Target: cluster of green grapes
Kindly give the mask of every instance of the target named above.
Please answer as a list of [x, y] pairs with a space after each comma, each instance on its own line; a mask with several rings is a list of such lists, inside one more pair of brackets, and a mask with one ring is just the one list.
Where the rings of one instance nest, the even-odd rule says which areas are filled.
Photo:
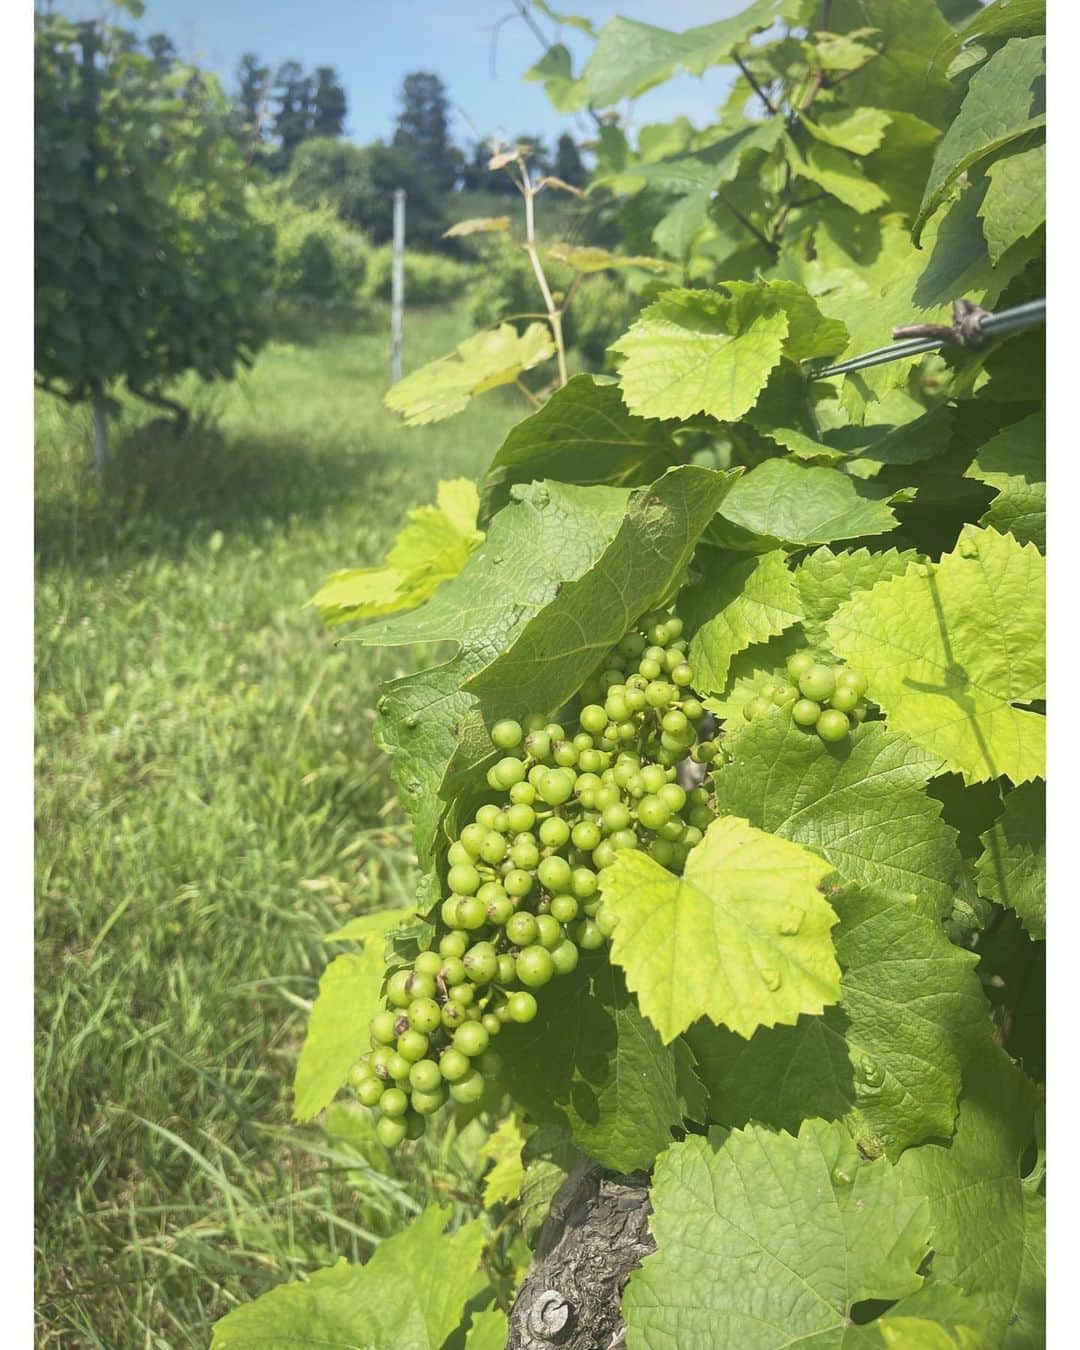
[[769, 680], [758, 688], [755, 695], [743, 707], [744, 716], [750, 721], [781, 708], [790, 710], [792, 720], [799, 726], [816, 731], [823, 741], [833, 743], [841, 741], [848, 736], [853, 725], [865, 721], [869, 708], [864, 696], [868, 686], [867, 678], [862, 672], [838, 666], [834, 667], [818, 662], [809, 651], [801, 651], [792, 655], [785, 664], [789, 679]]
[[492, 1043], [507, 1023], [529, 1023], [537, 1014], [536, 991], [577, 967], [580, 952], [604, 948], [615, 927], [601, 900], [604, 875], [620, 849], [642, 849], [664, 866], [679, 872], [713, 817], [706, 789], [679, 786], [676, 766], [693, 747], [700, 762], [715, 755], [715, 745], [697, 743], [697, 727], [706, 712], [694, 694], [681, 620], [667, 612], [653, 612], [611, 650], [600, 674], [585, 684], [575, 702], [577, 731], [539, 715], [496, 723], [489, 734], [501, 756], [487, 772], [487, 785], [500, 800], [483, 804], [448, 849], [447, 897], [441, 904], [433, 947], [389, 977], [387, 1005], [371, 1022], [372, 1049], [354, 1068], [350, 1079], [360, 1102], [378, 1111], [377, 1136], [387, 1148], [423, 1133], [426, 1118], [449, 1100], [477, 1103], [501, 1063]]

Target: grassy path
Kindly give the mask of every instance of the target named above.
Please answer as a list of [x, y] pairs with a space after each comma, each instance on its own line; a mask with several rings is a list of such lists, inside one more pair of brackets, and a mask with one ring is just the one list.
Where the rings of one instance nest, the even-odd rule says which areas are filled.
[[[133, 413], [118, 428], [114, 485], [104, 500], [85, 479], [86, 418], [44, 397], [39, 404], [37, 464], [38, 1270], [39, 1345], [108, 1347], [205, 1347], [212, 1322], [237, 1302], [306, 1266], [362, 1253], [425, 1199], [420, 1180], [388, 1172], [377, 1145], [359, 1138], [346, 1160], [326, 1149], [318, 1132], [287, 1128], [291, 1068], [324, 954], [319, 935], [354, 911], [410, 895], [410, 856], [384, 762], [371, 743], [373, 689], [424, 654], [336, 649], [305, 602], [330, 569], [379, 561], [408, 506], [432, 500], [439, 477], [477, 474], [521, 409], [497, 396], [445, 426], [405, 431], [382, 409], [387, 343], [382, 331], [271, 345], [242, 379], [201, 399], [202, 421], [179, 444], [141, 430]], [[447, 351], [466, 331], [460, 313], [448, 310], [410, 317], [405, 348], [410, 366]]]

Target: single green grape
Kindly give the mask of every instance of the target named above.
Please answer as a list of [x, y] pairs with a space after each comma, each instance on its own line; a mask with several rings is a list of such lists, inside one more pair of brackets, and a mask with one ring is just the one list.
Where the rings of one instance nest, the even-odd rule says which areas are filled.
[[821, 714], [821, 708], [818, 703], [806, 698], [801, 698], [792, 707], [792, 719], [798, 726], [811, 727], [816, 724]]
[[444, 1050], [439, 1060], [438, 1066], [440, 1074], [447, 1082], [455, 1083], [460, 1081], [472, 1072], [471, 1064], [469, 1058], [460, 1051], [451, 1046]]
[[530, 872], [515, 867], [506, 873], [502, 883], [508, 895], [517, 898], [521, 898], [529, 894], [533, 886], [533, 878]]
[[548, 847], [561, 848], [571, 837], [571, 828], [569, 824], [564, 818], [557, 816], [552, 816], [542, 822], [539, 829], [539, 836], [541, 843]]
[[864, 695], [868, 687], [868, 679], [864, 672], [855, 669], [847, 668], [837, 673], [837, 684], [854, 689], [859, 696]]
[[489, 1041], [489, 1034], [480, 1022], [467, 1022], [454, 1031], [453, 1042], [453, 1048], [470, 1058], [480, 1055], [487, 1049]]
[[501, 1031], [502, 1025], [498, 1017], [491, 1013], [485, 1013], [481, 1019], [481, 1023], [490, 1036], [495, 1036]]
[[440, 939], [438, 950], [441, 957], [462, 957], [467, 948], [468, 942], [464, 934], [460, 932], [449, 932]]
[[408, 984], [409, 979], [413, 972], [401, 970], [392, 975], [387, 984], [387, 1000], [396, 1007], [403, 1008], [407, 1007], [414, 997], [411, 993]]
[[516, 959], [516, 973], [520, 983], [530, 988], [538, 988], [548, 983], [556, 972], [549, 952], [543, 946], [533, 945], [523, 949]]
[[530, 871], [536, 868], [540, 860], [540, 854], [535, 840], [530, 836], [518, 840], [512, 845], [509, 854], [510, 860], [514, 867], [526, 871]]
[[462, 1007], [467, 1008], [474, 1003], [476, 995], [476, 989], [472, 982], [458, 985], [449, 991], [450, 998]]
[[365, 1106], [371, 1108], [376, 1106], [380, 1100], [385, 1090], [385, 1083], [379, 1077], [373, 1077], [355, 1085], [354, 1089], [358, 1100]]
[[772, 698], [774, 705], [781, 707], [788, 706], [798, 700], [799, 692], [795, 685], [787, 682], [776, 684]]
[[510, 994], [507, 1005], [510, 1019], [516, 1023], [525, 1024], [534, 1020], [537, 1014], [537, 1002], [534, 996], [526, 990], [517, 990]]
[[528, 946], [536, 940], [537, 932], [536, 918], [526, 911], [518, 911], [508, 920], [505, 930], [507, 939], [516, 946]]
[[406, 1138], [414, 1141], [422, 1137], [426, 1128], [425, 1118], [414, 1111], [409, 1111], [403, 1119], [406, 1126]]
[[448, 849], [447, 860], [450, 865], [467, 864], [471, 864], [472, 860], [472, 856], [464, 846], [460, 840], [453, 842]]
[[434, 1092], [440, 1085], [442, 1078], [439, 1065], [431, 1059], [422, 1059], [412, 1065], [409, 1077], [410, 1084], [413, 1089], [429, 1093]]
[[667, 806], [670, 813], [676, 813], [682, 810], [686, 803], [687, 797], [685, 790], [677, 782], [664, 782], [657, 788], [649, 788]]
[[482, 1074], [474, 1070], [468, 1076], [452, 1085], [450, 1089], [450, 1095], [453, 1100], [461, 1104], [474, 1104], [480, 1101], [484, 1093], [484, 1080]]
[[597, 874], [592, 868], [583, 865], [574, 868], [571, 877], [571, 894], [580, 901], [588, 898], [597, 890], [598, 885]]
[[467, 974], [462, 957], [448, 956], [444, 960], [440, 970], [440, 978], [445, 985], [450, 987], [462, 984], [467, 978]]
[[557, 921], [563, 924], [571, 922], [577, 916], [579, 907], [577, 898], [570, 894], [553, 895], [550, 905], [550, 914]]
[[835, 674], [831, 668], [822, 664], [815, 663], [803, 672], [798, 681], [800, 691], [805, 698], [819, 703], [824, 702], [831, 698], [836, 686]]
[[535, 788], [526, 780], [513, 785], [508, 792], [509, 801], [515, 805], [520, 804], [533, 805], [536, 797]]
[[595, 916], [593, 922], [605, 938], [610, 938], [614, 932], [618, 922], [616, 916], [602, 903]]
[[831, 707], [844, 713], [852, 711], [860, 701], [860, 696], [857, 690], [849, 684], [842, 684], [838, 682], [830, 701]]
[[850, 723], [844, 712], [834, 708], [823, 710], [816, 724], [816, 731], [823, 741], [832, 743], [842, 741], [850, 732]]
[[492, 768], [491, 773], [496, 782], [497, 786], [505, 790], [524, 779], [526, 773], [525, 766], [521, 760], [515, 757], [508, 756], [499, 760]]
[[536, 930], [536, 941], [548, 951], [553, 951], [562, 941], [564, 937], [562, 925], [551, 913], [537, 915], [535, 920]]
[[586, 950], [596, 950], [604, 945], [605, 938], [593, 919], [587, 917], [579, 923], [574, 932], [574, 940], [579, 948]]
[[596, 847], [602, 837], [600, 829], [593, 820], [583, 820], [575, 824], [571, 832], [571, 841], [576, 848], [589, 852]]
[[438, 974], [442, 961], [441, 956], [436, 952], [428, 950], [420, 953], [414, 962], [414, 971], [434, 978]]
[[798, 683], [801, 676], [815, 664], [812, 654], [807, 651], [800, 651], [788, 658], [786, 665], [787, 672], [793, 683]]
[[537, 785], [538, 794], [547, 804], [555, 806], [562, 805], [573, 794], [575, 779], [566, 769], [552, 769], [547, 772]]
[[491, 730], [491, 740], [498, 749], [509, 750], [516, 748], [521, 742], [524, 734], [521, 725], [512, 719], [505, 719], [496, 723]]
[[388, 1010], [382, 1010], [373, 1017], [370, 1028], [373, 1044], [391, 1045], [396, 1038], [396, 1014]]
[[[424, 998], [415, 1000], [409, 1004], [406, 1012], [411, 1028], [420, 1033], [429, 1034], [437, 1029], [441, 1024], [441, 1012], [438, 1004], [434, 999]], [[440, 965], [440, 972], [445, 966], [445, 960]]]
[[424, 1058], [428, 1049], [428, 1035], [410, 1028], [398, 1036], [396, 1046], [397, 1052], [407, 1061], [414, 1063]]
[[498, 955], [498, 967], [496, 979], [499, 984], [507, 985], [513, 982], [516, 973], [514, 959], [509, 953], [503, 952]]
[[467, 931], [475, 931], [483, 927], [487, 921], [487, 908], [481, 900], [475, 895], [458, 897], [454, 911], [454, 926]]
[[507, 818], [510, 829], [514, 834], [531, 831], [536, 819], [536, 813], [532, 806], [522, 803], [511, 805], [507, 811]]
[[441, 1108], [446, 1099], [440, 1085], [436, 1090], [430, 1091], [413, 1090], [410, 1095], [411, 1108], [420, 1115], [428, 1115], [432, 1114]]
[[460, 895], [472, 895], [477, 891], [481, 883], [481, 879], [476, 867], [469, 863], [451, 866], [447, 876], [447, 882], [451, 890]]
[[492, 944], [484, 942], [474, 945], [466, 954], [463, 961], [468, 977], [475, 984], [488, 984], [495, 978], [498, 967], [497, 954]]
[[661, 796], [645, 796], [638, 804], [637, 811], [638, 820], [645, 828], [655, 831], [664, 825], [671, 817], [672, 812], [670, 808]]
[[399, 1088], [394, 1087], [386, 1090], [380, 1099], [379, 1106], [384, 1116], [393, 1117], [403, 1116], [408, 1108], [409, 1103], [405, 1092]]
[[397, 1147], [407, 1137], [408, 1127], [404, 1120], [385, 1115], [378, 1120], [376, 1127], [376, 1134], [379, 1141], [384, 1147], [391, 1150]]
[[486, 910], [488, 921], [498, 926], [503, 926], [512, 915], [515, 909], [513, 902], [500, 886], [500, 894], [488, 902]]
[[476, 813], [475, 819], [477, 823], [483, 825], [486, 829], [491, 830], [495, 828], [496, 821], [499, 815], [499, 808], [495, 805], [490, 803], [481, 806]]
[[559, 855], [551, 855], [540, 861], [537, 870], [537, 877], [542, 886], [550, 892], [555, 893], [563, 892], [570, 889], [572, 881], [572, 870], [569, 863]]

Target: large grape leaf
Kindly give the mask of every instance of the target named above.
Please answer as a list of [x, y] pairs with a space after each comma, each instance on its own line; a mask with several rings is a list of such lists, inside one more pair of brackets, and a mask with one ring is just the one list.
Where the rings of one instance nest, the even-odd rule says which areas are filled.
[[339, 955], [324, 969], [307, 1024], [305, 1041], [298, 1058], [294, 1084], [294, 1118], [299, 1121], [310, 1120], [331, 1102], [358, 1058], [368, 1048], [370, 1021], [382, 1005], [380, 994], [384, 965], [384, 936], [402, 918], [402, 910], [396, 909], [365, 916], [365, 932], [354, 928], [349, 937], [364, 944], [359, 952]]
[[675, 876], [641, 851], [620, 851], [603, 884], [604, 904], [619, 921], [612, 942], [611, 959], [622, 968], [641, 1009], [667, 1043], [704, 1016], [748, 1038], [757, 1027], [794, 1022], [802, 1012], [816, 1013], [839, 999], [839, 975], [830, 934], [837, 917], [820, 892], [818, 883], [831, 871], [827, 863], [797, 845], [754, 828], [746, 820], [728, 816], [712, 822], [700, 843], [691, 850], [682, 877]]
[[737, 482], [720, 509], [723, 518], [756, 534], [795, 544], [812, 544], [879, 534], [897, 528], [897, 518], [884, 499], [885, 494], [856, 483], [849, 475], [828, 467], [801, 465], [790, 458], [765, 460]]
[[860, 107], [824, 110], [812, 120], [808, 117], [801, 118], [801, 123], [813, 138], [833, 147], [861, 156], [868, 155], [879, 147], [892, 118], [890, 114], [878, 108]]
[[935, 564], [913, 564], [903, 576], [892, 578], [852, 597], [825, 626], [831, 650], [869, 676], [871, 697], [885, 710], [890, 725], [938, 754], [969, 783], [1006, 775], [1016, 784], [1044, 773], [1045, 718], [1015, 705], [1045, 698], [1044, 606], [1045, 602], [1045, 563], [1037, 549], [989, 529], [966, 526], [955, 550]]
[[731, 18], [677, 32], [617, 16], [604, 25], [581, 78], [589, 102], [601, 108], [638, 95], [670, 78], [681, 66], [695, 75], [728, 57], [736, 46], [781, 19], [797, 22], [806, 6], [804, 0], [756, 0]]
[[794, 576], [800, 602], [804, 611], [802, 626], [809, 643], [817, 648], [827, 648], [825, 622], [856, 592], [870, 589], [880, 580], [903, 574], [910, 562], [916, 561], [918, 557], [914, 550], [899, 551], [892, 549], [871, 553], [866, 548], [836, 553], [824, 545], [806, 557], [795, 571]]
[[340, 1350], [360, 1350], [367, 1347], [408, 1347], [412, 1350], [439, 1350], [461, 1322], [467, 1302], [487, 1281], [477, 1270], [486, 1235], [484, 1223], [475, 1219], [448, 1236], [443, 1233], [451, 1213], [450, 1206], [431, 1206], [401, 1232], [382, 1241], [365, 1265], [351, 1264], [341, 1258], [335, 1265], [315, 1272], [307, 1281], [279, 1285], [260, 1297], [233, 1310], [215, 1325], [211, 1350]]
[[973, 1060], [966, 1070], [956, 1133], [948, 1144], [926, 1144], [903, 1155], [896, 1168], [907, 1197], [928, 1199], [933, 1233], [934, 1275], [982, 1298], [988, 1307], [993, 1344], [1004, 1350], [1036, 1350], [1044, 1345], [1044, 1251], [1045, 1203], [1032, 1180], [1021, 1177], [1020, 1162], [1031, 1141], [1038, 1095], [1033, 1085], [1000, 1048], [991, 1047]]
[[747, 818], [756, 826], [820, 852], [847, 882], [921, 897], [940, 914], [948, 913], [959, 862], [954, 831], [940, 821], [941, 805], [923, 792], [928, 780], [942, 769], [942, 760], [903, 735], [888, 732], [880, 722], [869, 722], [854, 730], [847, 745], [826, 745], [818, 736], [800, 729], [786, 716], [781, 714], [752, 721], [731, 745], [733, 759], [713, 774], [718, 808]]
[[443, 582], [459, 573], [484, 536], [477, 528], [478, 495], [472, 480], [460, 479], [438, 483], [437, 504], [409, 510], [409, 522], [396, 537], [383, 566], [335, 571], [312, 599], [325, 623], [332, 625], [413, 608], [428, 599]]
[[733, 1131], [718, 1149], [699, 1136], [667, 1149], [657, 1163], [651, 1197], [654, 1212], [650, 1224], [658, 1248], [631, 1276], [622, 1302], [629, 1350], [696, 1350], [721, 1345], [747, 1350], [775, 1350], [798, 1345], [830, 1350], [843, 1348], [853, 1305], [868, 1300], [894, 1300], [917, 1291], [923, 1282], [918, 1268], [929, 1246], [930, 1226], [926, 1201], [904, 1197], [896, 1172], [886, 1160], [865, 1161], [844, 1126], [815, 1120], [804, 1122], [797, 1138], [756, 1127]]
[[452, 354], [413, 371], [391, 387], [385, 398], [386, 405], [401, 415], [408, 426], [417, 426], [443, 420], [464, 409], [473, 397], [488, 390], [515, 381], [520, 375], [553, 355], [555, 351], [547, 324], [536, 322], [519, 334], [512, 324], [504, 323], [494, 329], [474, 334], [462, 341]]
[[1046, 544], [1046, 486], [1045, 449], [1046, 425], [1044, 413], [1036, 413], [1006, 427], [979, 449], [965, 476], [978, 479], [999, 491], [979, 522], [1011, 534], [1022, 543], [1032, 542], [1044, 552]]
[[1045, 124], [1045, 41], [1044, 37], [1012, 38], [972, 76], [960, 111], [938, 144], [915, 226], [916, 241], [923, 223], [941, 203], [958, 176], [984, 156]]
[[814, 184], [852, 210], [860, 214], [876, 210], [885, 205], [888, 199], [884, 189], [868, 178], [856, 162], [850, 156], [828, 144], [813, 141], [802, 154], [790, 137], [786, 143], [786, 158], [794, 175]]
[[1046, 936], [1045, 783], [1036, 781], [1023, 784], [1007, 795], [1003, 814], [981, 838], [984, 849], [975, 865], [979, 894], [1015, 911], [1033, 938], [1042, 939]]
[[789, 321], [782, 308], [760, 287], [729, 299], [718, 293], [698, 290], [670, 290], [644, 310], [626, 334], [611, 346], [625, 357], [620, 373], [624, 401], [631, 410], [647, 417], [685, 419], [703, 411], [724, 420], [736, 420], [752, 407], [774, 366], [780, 361]]
[[985, 52], [980, 40], [1031, 36], [1046, 32], [1046, 0], [993, 0], [972, 15], [968, 22], [944, 42], [935, 57], [935, 70], [945, 73], [965, 47], [971, 48], [980, 58]]
[[488, 468], [481, 485], [481, 517], [485, 520], [507, 503], [512, 483], [549, 478], [566, 483], [605, 483], [629, 487], [653, 481], [679, 456], [668, 424], [636, 417], [628, 412], [616, 385], [598, 383], [591, 375], [583, 374], [574, 376], [565, 387], [556, 391], [540, 410], [514, 426]]
[[1031, 235], [1046, 221], [1046, 146], [1043, 142], [1030, 148], [1020, 148], [988, 165], [987, 173], [990, 183], [979, 211], [982, 220], [990, 258], [995, 264], [1012, 244]]
[[493, 519], [484, 547], [474, 552], [462, 572], [439, 589], [429, 602], [410, 613], [372, 622], [358, 631], [353, 640], [370, 645], [449, 641], [458, 643], [458, 653], [449, 660], [392, 682], [380, 698], [376, 735], [389, 753], [400, 798], [414, 821], [414, 841], [422, 863], [428, 863], [436, 825], [443, 809], [438, 790], [458, 746], [458, 728], [477, 703], [472, 695], [460, 691], [464, 680], [490, 663], [532, 616], [557, 599], [561, 586], [594, 565], [618, 531], [629, 499], [625, 490], [605, 487], [584, 488], [551, 484], [516, 488], [512, 502]]
[[990, 1011], [975, 970], [979, 957], [950, 943], [932, 907], [909, 896], [849, 888], [828, 897], [840, 920], [833, 936], [841, 974], [841, 1002], [818, 1017], [802, 1016], [795, 1026], [758, 1030], [747, 1043], [724, 1029], [700, 1025], [687, 1034], [710, 1094], [710, 1119], [735, 1127], [753, 1119], [794, 1132], [806, 1116], [844, 1117], [864, 1154], [898, 1156], [904, 1149], [931, 1137], [948, 1138], [953, 1132], [963, 1067], [971, 1052], [991, 1037]]
[[680, 611], [695, 627], [689, 650], [695, 673], [695, 687], [702, 692], [721, 692], [725, 689], [732, 656], [754, 643], [761, 643], [799, 622], [803, 613], [796, 587], [782, 550], [773, 550], [768, 553], [732, 561], [731, 556], [712, 551], [701, 561], [703, 577], [680, 596]]
[[[671, 470], [651, 486], [631, 492], [620, 528], [594, 565], [560, 587], [556, 599], [516, 630], [499, 655], [467, 681], [466, 687], [481, 699], [485, 711], [491, 718], [522, 711], [553, 711], [574, 694], [609, 649], [644, 612], [669, 596], [681, 581], [700, 536], [734, 482], [735, 474], [682, 465]], [[557, 537], [547, 540], [548, 547], [557, 548], [561, 542]]]
[[555, 997], [542, 1000], [537, 1018], [525, 1026], [507, 1025], [499, 1038], [502, 1084], [534, 1119], [564, 1128], [579, 1148], [604, 1165], [623, 1172], [650, 1166], [657, 1154], [670, 1143], [672, 1127], [681, 1125], [683, 1115], [674, 1055], [642, 1015], [618, 971], [604, 960], [584, 962], [573, 975], [560, 978]]
[[953, 33], [935, 0], [837, 0], [831, 9], [830, 28], [839, 34], [867, 26], [875, 28], [874, 43], [881, 54], [845, 81], [845, 98], [853, 106], [871, 106], [912, 113], [938, 126], [945, 124], [956, 102], [956, 95], [943, 71], [933, 69], [933, 57]]

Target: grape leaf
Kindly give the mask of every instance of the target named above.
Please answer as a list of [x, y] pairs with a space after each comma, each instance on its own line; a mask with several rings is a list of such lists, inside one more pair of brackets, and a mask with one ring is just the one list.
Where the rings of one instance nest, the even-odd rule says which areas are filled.
[[350, 938], [364, 942], [360, 952], [338, 955], [324, 970], [308, 1020], [305, 1041], [298, 1058], [294, 1084], [294, 1118], [299, 1121], [310, 1120], [329, 1103], [345, 1082], [349, 1071], [367, 1047], [371, 1019], [382, 1005], [381, 988], [384, 965], [384, 936], [401, 918], [402, 910], [384, 910], [363, 918], [368, 925], [366, 933], [351, 932]]
[[783, 550], [774, 551], [736, 561], [711, 551], [703, 561], [703, 578], [680, 596], [680, 610], [695, 627], [688, 654], [695, 672], [695, 687], [702, 692], [720, 692], [725, 688], [732, 656], [752, 644], [763, 642], [800, 621], [803, 613], [792, 574], [787, 567]]
[[485, 1226], [475, 1219], [447, 1237], [443, 1232], [451, 1213], [449, 1206], [430, 1206], [402, 1232], [383, 1240], [365, 1265], [350, 1264], [343, 1258], [329, 1268], [315, 1271], [308, 1281], [279, 1285], [252, 1302], [240, 1305], [215, 1324], [211, 1350], [309, 1350], [314, 1344], [326, 1350], [352, 1350], [372, 1346], [408, 1346], [417, 1350], [439, 1350], [461, 1322], [465, 1304], [487, 1281], [476, 1271], [485, 1239]]
[[704, 411], [724, 420], [736, 420], [752, 406], [780, 357], [789, 326], [787, 316], [762, 287], [742, 291], [734, 298], [699, 290], [669, 290], [642, 312], [630, 330], [610, 348], [626, 357], [619, 373], [625, 402], [631, 410], [649, 418], [687, 418]]
[[520, 1194], [525, 1172], [521, 1155], [525, 1140], [516, 1117], [512, 1112], [493, 1131], [479, 1151], [481, 1156], [493, 1164], [483, 1180], [483, 1203], [486, 1208], [515, 1200]]
[[649, 257], [616, 254], [605, 248], [557, 242], [549, 246], [547, 251], [551, 258], [584, 274], [635, 267], [654, 272], [667, 272], [672, 264], [661, 260]]
[[524, 372], [552, 356], [555, 350], [546, 324], [536, 322], [520, 334], [512, 324], [504, 323], [494, 329], [474, 334], [462, 341], [451, 355], [421, 367], [394, 384], [385, 397], [386, 406], [401, 415], [408, 426], [418, 426], [442, 420], [464, 409], [473, 397], [483, 392], [514, 381]]
[[825, 1350], [844, 1346], [852, 1305], [869, 1299], [894, 1300], [916, 1291], [922, 1283], [918, 1268], [929, 1245], [930, 1227], [926, 1200], [904, 1197], [895, 1171], [886, 1160], [864, 1161], [843, 1125], [805, 1121], [797, 1138], [756, 1127], [733, 1131], [717, 1150], [698, 1135], [668, 1149], [657, 1162], [651, 1197], [654, 1212], [650, 1224], [658, 1249], [631, 1275], [623, 1300], [628, 1350], [651, 1350], [655, 1347], [738, 1346], [742, 1350], [778, 1350], [801, 1343]]
[[575, 375], [566, 386], [556, 391], [540, 410], [515, 425], [490, 464], [481, 485], [481, 517], [485, 520], [507, 503], [512, 483], [548, 478], [566, 483], [606, 483], [630, 487], [655, 480], [679, 455], [668, 424], [636, 417], [627, 410], [616, 385], [598, 383], [590, 374]]
[[887, 203], [887, 195], [881, 187], [869, 179], [856, 163], [846, 154], [830, 145], [816, 142], [807, 146], [805, 154], [801, 153], [789, 137], [785, 144], [787, 160], [795, 176], [813, 183], [845, 205], [860, 214], [876, 210]]
[[955, 105], [957, 96], [944, 72], [933, 69], [933, 59], [942, 44], [953, 35], [935, 0], [837, 0], [831, 11], [830, 27], [839, 34], [868, 25], [878, 30], [873, 39], [881, 54], [845, 81], [845, 101], [855, 106], [865, 105], [912, 113], [936, 125], [943, 125]]
[[737, 481], [721, 508], [721, 516], [732, 523], [760, 535], [795, 544], [827, 543], [834, 540], [876, 535], [896, 528], [897, 519], [890, 507], [844, 473], [832, 468], [816, 466], [806, 467], [786, 458], [767, 459]]
[[757, 1027], [794, 1022], [802, 1012], [816, 1013], [839, 998], [839, 974], [829, 933], [837, 918], [817, 887], [830, 866], [797, 845], [765, 833], [735, 816], [715, 820], [689, 855], [682, 877], [675, 876], [642, 852], [619, 850], [603, 885], [604, 904], [619, 921], [612, 942], [611, 959], [622, 968], [643, 1012], [668, 1043], [704, 1015], [748, 1038]]
[[332, 625], [413, 608], [429, 598], [442, 583], [460, 572], [484, 536], [476, 527], [478, 504], [476, 485], [468, 479], [439, 482], [436, 506], [417, 507], [408, 512], [409, 524], [397, 535], [383, 566], [335, 571], [312, 599], [325, 623]]
[[868, 1323], [851, 1327], [844, 1340], [844, 1350], [997, 1350], [996, 1343], [985, 1329], [989, 1316], [985, 1299], [964, 1295], [954, 1286], [930, 1279], [921, 1289], [894, 1304], [880, 1317]]
[[836, 553], [824, 546], [807, 556], [795, 571], [794, 578], [803, 612], [802, 627], [809, 643], [819, 649], [828, 649], [825, 624], [841, 605], [857, 592], [871, 589], [880, 580], [903, 574], [910, 563], [919, 559], [914, 550], [897, 551], [893, 549], [872, 553], [865, 549]]
[[882, 722], [867, 722], [853, 732], [847, 745], [827, 745], [817, 736], [801, 729], [780, 713], [753, 721], [732, 744], [733, 760], [713, 773], [718, 809], [748, 818], [754, 825], [821, 853], [847, 882], [921, 897], [940, 914], [948, 913], [959, 862], [954, 831], [940, 821], [941, 805], [923, 793], [928, 779], [942, 769], [942, 760], [903, 735], [887, 732]]
[[958, 176], [992, 151], [1045, 124], [1045, 41], [1044, 37], [1012, 38], [972, 76], [962, 107], [938, 144], [915, 226], [916, 243], [923, 224], [943, 200]]
[[801, 118], [801, 124], [817, 140], [834, 147], [861, 156], [869, 154], [880, 146], [886, 130], [892, 121], [891, 115], [878, 108], [862, 107], [822, 111], [813, 121], [808, 117]]
[[1044, 773], [1045, 718], [1016, 706], [1045, 697], [1045, 656], [1042, 644], [1045, 596], [1045, 562], [1035, 548], [989, 529], [965, 526], [956, 549], [934, 565], [913, 564], [902, 577], [894, 577], [852, 597], [825, 625], [830, 646], [840, 657], [868, 674], [871, 697], [883, 707], [890, 725], [945, 758], [946, 764], [972, 782], [1005, 775], [1016, 784]]
[[967, 1066], [956, 1131], [949, 1144], [926, 1144], [903, 1155], [896, 1168], [907, 1197], [928, 1199], [934, 1238], [933, 1274], [984, 1300], [991, 1314], [988, 1329], [1001, 1350], [1033, 1350], [1044, 1345], [1045, 1203], [1032, 1184], [1020, 1175], [1020, 1161], [1032, 1139], [1037, 1094], [1033, 1085], [999, 1047], [989, 1047]]
[[1029, 237], [1046, 221], [1046, 146], [1043, 142], [1031, 148], [1021, 148], [989, 165], [986, 172], [990, 182], [979, 210], [991, 260], [995, 264], [1016, 240]]
[[465, 1343], [465, 1350], [505, 1350], [508, 1336], [508, 1323], [506, 1314], [501, 1309], [495, 1308], [473, 1314]]
[[801, 1016], [794, 1026], [758, 1030], [747, 1043], [724, 1029], [700, 1025], [687, 1034], [710, 1094], [710, 1119], [738, 1127], [752, 1119], [794, 1132], [808, 1116], [844, 1117], [864, 1154], [897, 1157], [904, 1149], [931, 1137], [947, 1138], [952, 1135], [963, 1066], [970, 1054], [992, 1034], [988, 1006], [975, 970], [979, 957], [950, 943], [933, 908], [907, 896], [849, 888], [828, 897], [840, 920], [833, 937], [841, 973], [841, 1002], [818, 1017]]
[[1015, 911], [1033, 938], [1042, 939], [1046, 937], [1045, 784], [1037, 781], [1023, 784], [1007, 795], [1003, 814], [981, 838], [983, 851], [976, 864], [978, 890], [981, 895]]
[[524, 1026], [506, 1025], [498, 1041], [503, 1061], [500, 1081], [534, 1119], [566, 1128], [575, 1144], [601, 1164], [623, 1172], [650, 1166], [657, 1154], [671, 1141], [671, 1128], [682, 1123], [674, 1057], [628, 993], [620, 972], [603, 961], [583, 962], [573, 975], [560, 978], [558, 998], [542, 1001], [537, 1019]]
[[1046, 489], [1045, 446], [1046, 430], [1045, 413], [1037, 413], [1029, 416], [1003, 429], [979, 449], [965, 476], [977, 479], [998, 490], [998, 494], [982, 517], [980, 522], [1012, 535], [1022, 543], [1032, 542], [1043, 552], [1046, 545]]
[[443, 232], [443, 238], [449, 238], [460, 237], [483, 233], [503, 232], [509, 229], [512, 219], [508, 216], [504, 215], [496, 217], [476, 217], [459, 221]]

